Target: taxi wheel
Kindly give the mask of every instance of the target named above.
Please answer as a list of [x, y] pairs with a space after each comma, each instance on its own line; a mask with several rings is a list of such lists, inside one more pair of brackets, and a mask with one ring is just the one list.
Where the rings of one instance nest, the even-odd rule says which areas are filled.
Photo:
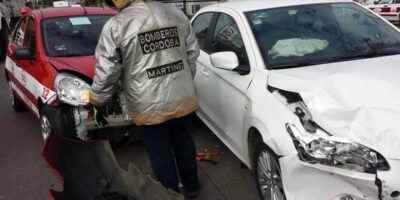
[[41, 108], [40, 113], [40, 123], [41, 133], [44, 141], [46, 141], [53, 132], [54, 129], [53, 128], [54, 123], [53, 121], [55, 116], [52, 116], [52, 113], [50, 109], [46, 106], [45, 106]]
[[17, 112], [21, 112], [26, 111], [26, 107], [24, 103], [22, 101], [16, 94], [16, 93], [12, 87], [11, 84], [11, 82], [9, 82], [9, 96], [11, 103], [12, 108]]
[[67, 106], [61, 106], [55, 107], [47, 105], [43, 105], [40, 109], [40, 127], [42, 136], [45, 142], [51, 134], [56, 134], [59, 136], [66, 138], [75, 139], [75, 122], [73, 118], [73, 111], [71, 107]]
[[284, 193], [280, 167], [278, 160], [278, 158], [275, 153], [271, 150], [264, 144], [260, 142], [257, 146], [255, 151], [253, 161], [254, 161], [255, 171], [254, 169], [257, 188], [259, 192], [260, 199], [267, 200], [286, 200]]

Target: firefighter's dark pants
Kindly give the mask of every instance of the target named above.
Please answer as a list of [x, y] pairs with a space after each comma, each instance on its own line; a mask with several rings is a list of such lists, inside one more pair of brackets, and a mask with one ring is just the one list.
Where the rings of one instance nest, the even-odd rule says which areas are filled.
[[181, 182], [184, 186], [186, 191], [191, 192], [198, 190], [199, 186], [199, 182], [197, 172], [197, 166], [195, 156], [195, 147], [189, 129], [193, 121], [193, 114], [180, 118], [171, 120], [158, 125], [144, 126], [143, 137], [146, 148], [149, 154], [153, 170], [159, 181], [166, 187], [179, 192], [178, 186], [180, 177]]

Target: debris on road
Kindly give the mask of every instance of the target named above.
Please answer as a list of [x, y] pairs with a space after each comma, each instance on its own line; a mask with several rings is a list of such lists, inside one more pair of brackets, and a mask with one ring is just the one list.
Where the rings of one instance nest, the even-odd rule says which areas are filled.
[[221, 159], [222, 155], [222, 151], [216, 148], [204, 148], [203, 150], [199, 151], [196, 155], [196, 160], [199, 161], [207, 161], [213, 164], [218, 164], [218, 163]]

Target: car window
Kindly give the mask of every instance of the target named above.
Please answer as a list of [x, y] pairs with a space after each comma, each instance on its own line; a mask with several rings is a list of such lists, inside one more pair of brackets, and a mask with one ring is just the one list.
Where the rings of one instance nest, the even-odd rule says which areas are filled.
[[307, 66], [319, 64], [381, 56], [400, 54], [400, 35], [398, 31], [389, 24], [359, 5], [352, 3], [333, 3], [329, 4], [303, 5], [281, 8], [267, 9], [248, 12], [246, 15], [251, 25], [254, 36], [261, 51], [268, 69], [276, 69]]
[[64, 57], [87, 56], [94, 54], [103, 26], [112, 15], [90, 15], [88, 16], [82, 16], [60, 17], [46, 19], [42, 21], [42, 25], [44, 40], [43, 40], [46, 52], [51, 57]]
[[25, 31], [27, 23], [27, 18], [22, 18], [24, 19], [21, 19], [16, 27], [13, 38], [13, 42], [18, 46], [22, 46], [23, 44], [24, 39], [25, 35]]
[[216, 26], [212, 35], [211, 42], [211, 52], [213, 53], [225, 51], [232, 51], [236, 53], [239, 59], [239, 65], [248, 65], [248, 59], [244, 44], [240, 33], [238, 27], [236, 23], [232, 17], [226, 14], [220, 14], [217, 20]]
[[393, 3], [399, 4], [400, 2], [400, 0], [395, 0], [395, 2]]
[[206, 50], [207, 33], [209, 32], [209, 28], [211, 27], [211, 23], [214, 15], [213, 13], [206, 13], [198, 15], [192, 24], [193, 28], [193, 30], [195, 33], [198, 40], [199, 46], [201, 50], [208, 52], [207, 48]]
[[33, 53], [35, 49], [35, 35], [36, 37], [35, 30], [35, 24], [33, 18], [29, 18], [27, 22], [27, 23], [23, 45], [24, 48], [28, 48], [32, 50]]

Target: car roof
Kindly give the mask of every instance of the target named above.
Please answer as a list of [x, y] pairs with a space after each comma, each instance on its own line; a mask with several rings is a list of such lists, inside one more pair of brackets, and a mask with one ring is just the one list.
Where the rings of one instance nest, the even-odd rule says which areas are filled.
[[206, 9], [209, 8], [226, 8], [238, 11], [240, 12], [244, 12], [257, 10], [264, 9], [281, 7], [294, 6], [300, 5], [315, 4], [331, 3], [348, 2], [354, 2], [351, 0], [248, 0], [244, 1], [240, 0], [231, 0], [228, 2], [220, 3], [216, 4], [206, 7]]
[[32, 13], [35, 16], [40, 16], [40, 18], [44, 19], [48, 18], [61, 17], [69, 16], [90, 15], [113, 15], [117, 13], [116, 10], [106, 7], [60, 7], [58, 8], [47, 8], [43, 9], [33, 10]]

